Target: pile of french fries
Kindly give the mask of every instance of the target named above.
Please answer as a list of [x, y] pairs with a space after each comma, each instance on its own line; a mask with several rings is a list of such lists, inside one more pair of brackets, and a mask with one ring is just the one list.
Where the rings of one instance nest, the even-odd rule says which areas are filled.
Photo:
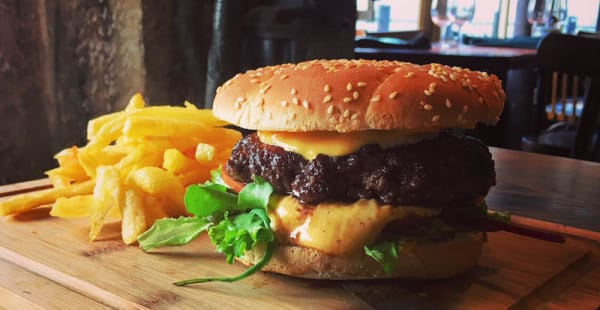
[[186, 214], [184, 203], [185, 188], [191, 184], [204, 182], [210, 178], [210, 172], [227, 160], [234, 145], [241, 137], [238, 131], [222, 128], [226, 123], [215, 118], [210, 110], [199, 109], [187, 102], [184, 107], [166, 106], [146, 106], [143, 98], [139, 93], [132, 97], [125, 110], [95, 118], [88, 123], [87, 134], [88, 143], [82, 148], [74, 146], [63, 150], [54, 156], [60, 166], [46, 172], [53, 185], [51, 189], [18, 195], [0, 201], [0, 215], [16, 214], [42, 206], [52, 204], [50, 215], [65, 218], [90, 217], [90, 240], [97, 239], [105, 223], [110, 219], [120, 219], [122, 240], [127, 244], [135, 243], [137, 237], [153, 224], [155, 220], [166, 217], [173, 217]]

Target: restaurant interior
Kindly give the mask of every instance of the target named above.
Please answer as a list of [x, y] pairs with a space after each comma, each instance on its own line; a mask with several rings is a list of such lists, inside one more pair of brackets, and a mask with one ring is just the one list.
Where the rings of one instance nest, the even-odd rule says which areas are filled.
[[[0, 0], [0, 309], [580, 309], [600, 309], [600, 0], [141, 0]], [[254, 103], [270, 119], [319, 118], [325, 124], [368, 120], [350, 105], [383, 106], [381, 120], [407, 107], [424, 115], [418, 126], [383, 125], [359, 130], [316, 129], [294, 132], [297, 128], [245, 130], [253, 115], [240, 112]], [[312, 62], [319, 70], [296, 87], [279, 91], [289, 97], [265, 104], [266, 93], [288, 82], [293, 72], [314, 69], [309, 65], [274, 66], [317, 59], [340, 61]], [[416, 91], [422, 100], [396, 105], [407, 80], [421, 73], [430, 89]], [[317, 96], [300, 98], [299, 89], [313, 96], [314, 81], [342, 70], [359, 70], [365, 63], [371, 75], [340, 75], [319, 85]], [[316, 261], [316, 256], [332, 260], [318, 265], [319, 273], [288, 272], [303, 263]], [[439, 96], [437, 105], [424, 102], [449, 84], [462, 100]], [[401, 82], [383, 96], [374, 91], [394, 74]], [[442, 125], [436, 106], [455, 118], [460, 128]], [[388, 279], [401, 264], [409, 265], [407, 279]], [[488, 116], [465, 121], [462, 116], [475, 109]], [[461, 236], [479, 236], [472, 252]], [[243, 90], [214, 109], [230, 89]], [[277, 270], [263, 269], [281, 251]], [[249, 268], [237, 263], [255, 250]], [[343, 267], [363, 274], [337, 275]], [[304, 259], [292, 260], [300, 250], [308, 250]], [[404, 263], [396, 263], [399, 253], [408, 257]], [[290, 145], [276, 139], [291, 135]], [[436, 147], [461, 142], [460, 148]], [[293, 108], [300, 114], [278, 115]], [[304, 149], [324, 151], [305, 156]], [[355, 252], [341, 253], [349, 243]], [[458, 249], [444, 244], [458, 240]], [[458, 271], [444, 270], [454, 263]]]
[[492, 146], [600, 161], [600, 138], [598, 130], [598, 56], [599, 0], [510, 0], [456, 1], [458, 7], [446, 7], [447, 1], [397, 1], [375, 0], [341, 1], [276, 0], [266, 1], [184, 1], [160, 1], [129, 2], [93, 1], [75, 4], [47, 1], [7, 2], [0, 14], [1, 31], [0, 50], [0, 94], [3, 99], [0, 149], [2, 153], [0, 184], [39, 178], [54, 164], [52, 155], [66, 145], [79, 145], [85, 142], [85, 125], [91, 118], [121, 109], [133, 93], [141, 91], [150, 105], [180, 103], [187, 100], [200, 107], [211, 107], [216, 88], [238, 72], [267, 65], [321, 58], [357, 58], [399, 60], [422, 64], [434, 62], [494, 73], [502, 80], [508, 96], [504, 111], [496, 127], [481, 126], [471, 132]]

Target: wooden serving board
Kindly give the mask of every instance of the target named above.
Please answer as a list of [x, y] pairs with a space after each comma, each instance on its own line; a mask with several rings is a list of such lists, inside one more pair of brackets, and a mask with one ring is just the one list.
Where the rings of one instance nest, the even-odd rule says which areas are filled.
[[[196, 277], [238, 275], [246, 269], [242, 265], [227, 265], [223, 256], [214, 252], [212, 244], [204, 237], [185, 247], [163, 249], [148, 255], [135, 246], [126, 246], [121, 242], [118, 223], [109, 224], [103, 233], [103, 241], [87, 242], [88, 224], [86, 219], [70, 220], [49, 217], [47, 207], [34, 212], [14, 217], [0, 218], [0, 307], [19, 308], [101, 309], [105, 308], [132, 309], [264, 308], [289, 309], [389, 309], [408, 308], [487, 309], [557, 307], [597, 308], [600, 304], [600, 247], [597, 242], [570, 236], [565, 244], [556, 244], [505, 233], [490, 233], [478, 266], [467, 274], [453, 279], [438, 281], [374, 280], [370, 281], [323, 281], [298, 279], [274, 274], [260, 273], [237, 283], [208, 283], [185, 287], [175, 287], [171, 282]], [[0, 187], [0, 194], [13, 192], [14, 186]], [[28, 188], [21, 183], [19, 191]]]

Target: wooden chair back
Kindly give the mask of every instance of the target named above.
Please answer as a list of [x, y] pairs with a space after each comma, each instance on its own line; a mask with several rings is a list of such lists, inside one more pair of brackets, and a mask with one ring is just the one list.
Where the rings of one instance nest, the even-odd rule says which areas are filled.
[[[570, 155], [579, 158], [588, 158], [591, 152], [598, 148], [598, 138], [594, 136], [597, 128], [597, 120], [600, 103], [600, 40], [592, 37], [565, 35], [552, 32], [539, 43], [537, 55], [537, 64], [539, 72], [539, 78], [534, 101], [534, 105], [537, 116], [533, 123], [538, 131], [546, 128], [556, 122], [562, 122], [575, 127], [575, 142], [569, 151]], [[580, 109], [580, 114], [576, 111]]]

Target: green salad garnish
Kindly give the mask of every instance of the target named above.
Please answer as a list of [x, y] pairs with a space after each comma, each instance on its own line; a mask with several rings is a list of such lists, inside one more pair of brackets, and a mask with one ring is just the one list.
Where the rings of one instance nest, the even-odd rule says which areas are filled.
[[138, 241], [141, 248], [146, 251], [159, 247], [184, 245], [194, 240], [203, 232], [208, 232], [211, 241], [216, 247], [217, 251], [226, 255], [227, 262], [231, 264], [236, 257], [241, 257], [248, 251], [258, 246], [265, 246], [266, 250], [262, 260], [238, 276], [227, 278], [201, 278], [182, 281], [173, 284], [182, 285], [215, 281], [231, 282], [243, 279], [260, 270], [270, 260], [273, 250], [275, 237], [270, 227], [270, 220], [267, 214], [267, 205], [273, 189], [269, 183], [260, 177], [255, 177], [254, 182], [248, 184], [237, 194], [231, 192], [222, 184], [220, 172], [212, 173], [212, 180], [201, 185], [193, 185], [188, 188], [185, 195], [185, 202], [186, 208], [194, 217], [167, 218], [159, 220], [147, 231], [138, 237]]

